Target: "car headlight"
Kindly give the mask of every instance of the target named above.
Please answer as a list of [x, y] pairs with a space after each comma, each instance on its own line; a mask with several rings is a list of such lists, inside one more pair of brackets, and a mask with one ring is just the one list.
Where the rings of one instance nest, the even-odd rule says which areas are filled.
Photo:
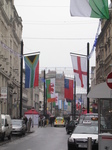
[[68, 142], [74, 142], [74, 140], [71, 136], [68, 140], [70, 141]]

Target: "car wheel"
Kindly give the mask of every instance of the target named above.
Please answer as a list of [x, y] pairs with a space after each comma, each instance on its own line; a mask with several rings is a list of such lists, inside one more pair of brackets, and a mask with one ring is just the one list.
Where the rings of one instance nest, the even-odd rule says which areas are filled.
[[11, 132], [10, 135], [8, 137], [9, 140], [11, 140]]
[[68, 146], [68, 150], [76, 150], [78, 149], [72, 146]]

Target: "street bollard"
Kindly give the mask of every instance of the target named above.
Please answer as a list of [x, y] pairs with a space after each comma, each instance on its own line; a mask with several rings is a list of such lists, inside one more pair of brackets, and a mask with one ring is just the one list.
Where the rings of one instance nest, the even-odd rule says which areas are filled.
[[92, 138], [90, 137], [88, 137], [87, 150], [92, 150]]

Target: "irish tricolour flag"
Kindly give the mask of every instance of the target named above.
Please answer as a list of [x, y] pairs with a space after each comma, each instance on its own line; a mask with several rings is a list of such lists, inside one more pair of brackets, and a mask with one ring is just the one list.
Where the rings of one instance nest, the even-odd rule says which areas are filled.
[[46, 91], [47, 97], [47, 101], [50, 102], [55, 102], [55, 78], [51, 78], [53, 79], [48, 79], [46, 80], [46, 84], [47, 90], [46, 88], [47, 93]]
[[108, 0], [70, 0], [70, 10], [71, 16], [91, 17], [96, 18], [100, 18], [104, 19], [102, 18], [108, 19], [109, 17], [108, 2]]

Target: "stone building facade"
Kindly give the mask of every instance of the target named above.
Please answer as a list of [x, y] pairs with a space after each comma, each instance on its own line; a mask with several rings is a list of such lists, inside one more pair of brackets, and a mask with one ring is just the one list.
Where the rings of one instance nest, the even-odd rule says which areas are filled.
[[109, 13], [110, 15], [110, 16], [108, 20], [102, 19], [101, 22], [101, 32], [98, 38], [96, 49], [96, 84], [98, 84], [102, 82], [106, 81], [106, 78], [108, 74], [112, 71], [112, 65], [111, 67], [112, 61], [112, 12], [111, 9]]
[[[2, 90], [3, 86], [6, 90], [5, 97], [3, 97], [3, 91], [1, 90], [0, 100], [1, 104], [0, 102], [1, 113], [7, 113], [11, 115], [12, 118], [15, 114], [15, 108], [18, 107], [18, 101], [20, 98], [20, 58], [21, 46], [22, 26], [22, 20], [19, 16], [14, 6], [14, 1], [12, 0], [1, 0], [0, 3], [0, 86]], [[15, 99], [13, 93], [16, 92], [17, 94]]]

